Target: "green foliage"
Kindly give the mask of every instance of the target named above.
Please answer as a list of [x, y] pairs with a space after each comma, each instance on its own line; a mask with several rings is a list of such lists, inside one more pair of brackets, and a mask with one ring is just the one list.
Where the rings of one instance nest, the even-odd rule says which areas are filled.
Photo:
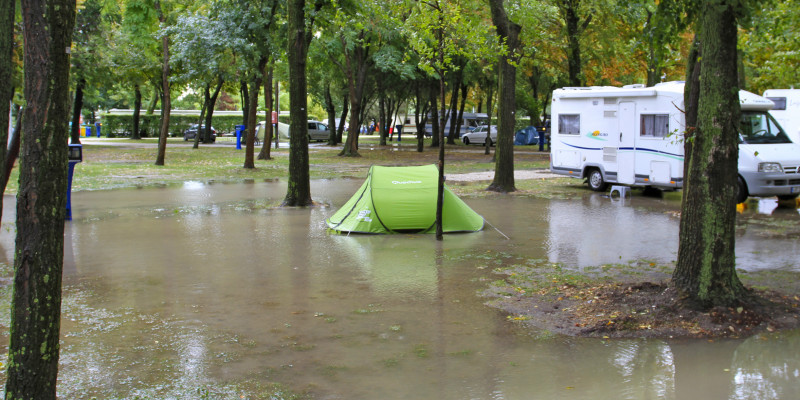
[[747, 74], [750, 78], [747, 89], [761, 94], [765, 89], [800, 87], [800, 72], [797, 67], [800, 63], [800, 0], [788, 0], [775, 3], [773, 7], [764, 7], [753, 14], [751, 28], [740, 35], [739, 42], [739, 47], [743, 53], [743, 59]]
[[[102, 116], [102, 123], [101, 134], [108, 137], [130, 137], [133, 124], [133, 115], [106, 114]], [[183, 131], [191, 125], [197, 123], [197, 115], [181, 115], [171, 114], [170, 119], [170, 136], [176, 137], [182, 135]], [[218, 134], [221, 132], [230, 133], [235, 132], [235, 126], [241, 123], [241, 116], [237, 115], [224, 115], [220, 116], [214, 116], [212, 126], [217, 130]], [[140, 115], [140, 128], [143, 133], [143, 137], [158, 137], [161, 119], [159, 115]]]

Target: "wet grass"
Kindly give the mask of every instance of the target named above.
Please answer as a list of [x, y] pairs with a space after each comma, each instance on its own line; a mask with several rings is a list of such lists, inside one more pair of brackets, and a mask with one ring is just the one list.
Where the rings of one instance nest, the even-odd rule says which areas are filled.
[[[284, 179], [288, 176], [289, 151], [287, 143], [282, 143], [279, 149], [271, 148], [271, 160], [255, 160], [255, 169], [244, 169], [245, 150], [237, 150], [233, 144], [227, 145], [204, 146], [194, 149], [179, 138], [173, 138], [168, 141], [164, 166], [155, 166], [157, 139], [149, 138], [138, 141], [127, 139], [100, 139], [101, 144], [83, 144], [83, 162], [76, 166], [72, 189], [76, 191], [174, 185], [189, 181], [239, 182]], [[372, 165], [383, 165], [388, 166], [437, 164], [438, 150], [431, 147], [428, 139], [422, 153], [416, 152], [416, 141], [393, 142], [385, 146], [378, 145], [377, 137], [361, 137], [359, 153], [361, 157], [340, 157], [341, 146], [312, 146], [309, 150], [310, 172], [312, 179], [319, 179], [348, 177], [364, 178]], [[445, 170], [448, 174], [494, 170], [494, 162], [491, 155], [485, 156], [481, 147], [458, 144], [446, 146]], [[549, 166], [548, 153], [540, 153], [531, 148], [515, 148], [515, 169], [543, 169]], [[18, 188], [18, 169], [14, 168], [5, 193], [14, 194]], [[260, 147], [254, 150], [254, 158], [259, 153]]]

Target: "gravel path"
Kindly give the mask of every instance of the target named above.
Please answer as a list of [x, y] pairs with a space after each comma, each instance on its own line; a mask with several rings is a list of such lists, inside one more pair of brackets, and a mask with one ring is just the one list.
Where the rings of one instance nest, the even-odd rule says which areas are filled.
[[[494, 171], [486, 171], [482, 172], [477, 172], [462, 174], [446, 174], [446, 181], [489, 181], [493, 179], [494, 175]], [[563, 176], [551, 173], [550, 170], [542, 169], [544, 170], [515, 170], [514, 176], [515, 180], [534, 179], [545, 179], [563, 177]]]

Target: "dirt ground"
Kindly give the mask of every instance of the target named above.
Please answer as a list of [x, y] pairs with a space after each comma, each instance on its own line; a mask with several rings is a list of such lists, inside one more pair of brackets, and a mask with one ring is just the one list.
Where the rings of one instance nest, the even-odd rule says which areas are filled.
[[[740, 306], [733, 308], [718, 307], [707, 311], [699, 311], [686, 307], [674, 289], [668, 283], [668, 275], [651, 273], [648, 277], [654, 280], [637, 278], [636, 282], [623, 278], [581, 283], [565, 283], [554, 277], [541, 275], [541, 279], [553, 280], [545, 287], [521, 288], [519, 282], [507, 281], [509, 286], [494, 286], [485, 293], [491, 300], [487, 303], [506, 312], [510, 320], [518, 321], [534, 329], [573, 336], [613, 338], [630, 337], [650, 337], [667, 338], [690, 337], [701, 338], [746, 337], [759, 333], [800, 328], [800, 301], [796, 277], [792, 283], [795, 290], [749, 289], [750, 296]], [[511, 271], [504, 271], [507, 276], [516, 275]]]

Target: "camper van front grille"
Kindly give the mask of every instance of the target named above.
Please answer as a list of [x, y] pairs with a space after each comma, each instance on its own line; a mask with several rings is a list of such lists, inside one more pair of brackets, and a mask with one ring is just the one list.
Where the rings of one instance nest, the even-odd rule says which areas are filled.
[[791, 174], [800, 172], [800, 171], [798, 166], [785, 166], [784, 168], [784, 172], [787, 174]]

